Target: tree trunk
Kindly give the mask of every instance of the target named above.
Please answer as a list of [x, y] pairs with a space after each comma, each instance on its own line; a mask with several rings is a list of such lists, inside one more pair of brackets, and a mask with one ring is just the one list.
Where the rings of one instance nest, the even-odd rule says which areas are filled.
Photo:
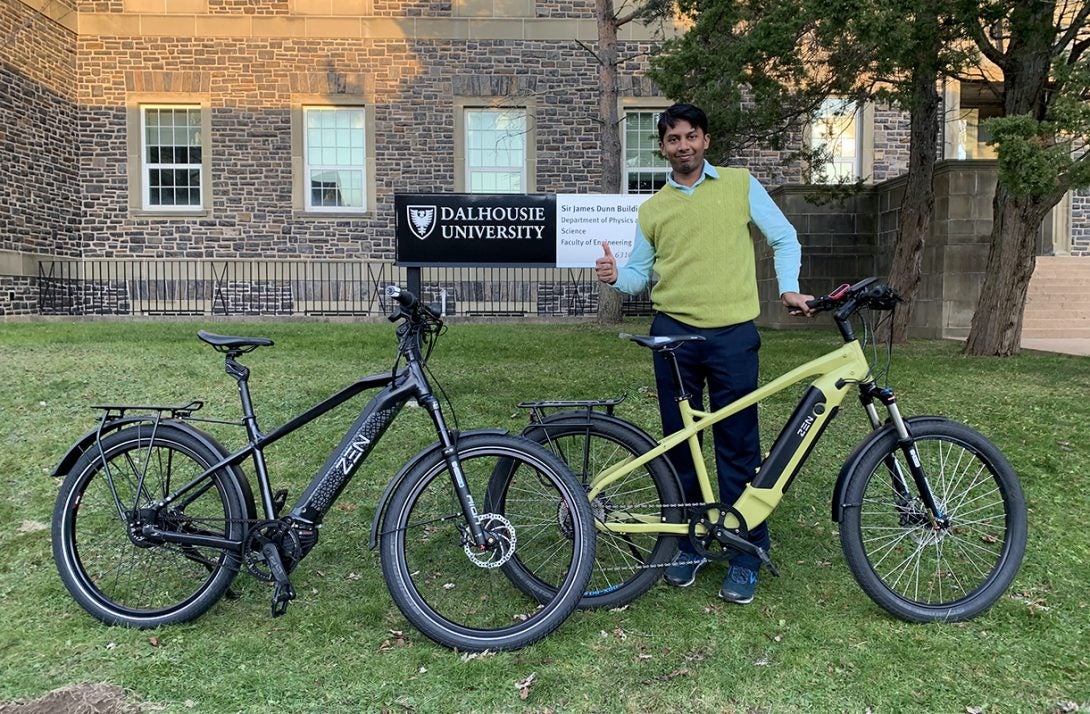
[[1004, 186], [998, 186], [993, 203], [993, 225], [989, 252], [982, 289], [972, 320], [970, 332], [963, 350], [965, 354], [979, 356], [1009, 356], [1019, 353], [1023, 314], [1028, 285], [1035, 266], [1036, 238], [1039, 226], [1054, 202], [1025, 195], [1012, 195]]
[[[1004, 182], [1001, 145], [1000, 173], [993, 202], [993, 223], [988, 260], [981, 291], [963, 352], [975, 356], [1008, 356], [1018, 353], [1020, 346], [1023, 314], [1028, 284], [1035, 265], [1037, 232], [1046, 214], [1062, 197], [1064, 190], [1044, 195], [1010, 192]], [[1010, 117], [1028, 115], [1040, 121], [1046, 116], [1050, 97], [1044, 90], [1049, 83], [1052, 46], [1056, 33], [1053, 23], [1055, 4], [1052, 0], [1041, 0], [1016, 7], [1008, 19], [1008, 39], [1003, 56], [995, 58], [1003, 71], [1004, 115]]]
[[[618, 103], [617, 74], [618, 53], [617, 44], [617, 24], [612, 0], [596, 0], [596, 15], [598, 35], [598, 46], [599, 118], [601, 122], [600, 141], [600, 153], [601, 175], [600, 192], [604, 194], [619, 194], [621, 186], [621, 148]], [[603, 283], [599, 283], [600, 292], [597, 319], [599, 324], [607, 325], [622, 322], [622, 297], [620, 292]]]
[[[894, 342], [902, 343], [907, 341], [912, 311], [912, 301], [916, 294], [922, 273], [922, 252], [932, 224], [935, 200], [933, 185], [934, 168], [937, 157], [939, 96], [936, 86], [937, 72], [921, 65], [914, 68], [912, 80], [912, 102], [908, 180], [901, 206], [894, 255], [888, 281], [906, 302], [895, 313], [891, 329]], [[933, 56], [937, 59], [938, 48]]]

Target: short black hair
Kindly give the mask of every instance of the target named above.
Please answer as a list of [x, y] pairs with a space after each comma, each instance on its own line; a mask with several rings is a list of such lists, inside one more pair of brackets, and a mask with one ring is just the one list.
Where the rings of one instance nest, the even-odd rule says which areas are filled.
[[685, 120], [695, 128], [701, 129], [704, 133], [708, 133], [708, 120], [704, 111], [695, 105], [684, 103], [676, 103], [661, 112], [657, 124], [659, 140], [661, 143], [667, 130], [674, 127], [679, 120]]

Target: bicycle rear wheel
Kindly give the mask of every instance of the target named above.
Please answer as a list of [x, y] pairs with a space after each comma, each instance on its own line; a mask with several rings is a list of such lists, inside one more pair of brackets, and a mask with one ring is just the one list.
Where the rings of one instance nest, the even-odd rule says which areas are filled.
[[[52, 525], [53, 556], [63, 583], [78, 603], [91, 614], [106, 623], [145, 628], [188, 621], [198, 617], [222, 597], [239, 570], [239, 559], [219, 549], [153, 542], [132, 527], [136, 514], [201, 474], [221, 458], [193, 435], [164, 423], [153, 429], [151, 424], [138, 424], [109, 434], [82, 455], [63, 482], [54, 509]], [[172, 505], [159, 511], [156, 528], [241, 540], [246, 526], [243, 494], [232, 473], [221, 469]]]
[[[468, 651], [519, 649], [556, 630], [574, 609], [589, 579], [593, 561], [595, 535], [588, 503], [580, 487], [564, 464], [532, 442], [514, 436], [480, 435], [459, 438], [457, 452], [464, 478], [476, 503], [482, 503], [491, 473], [499, 466], [512, 472], [512, 481], [520, 485], [524, 498], [509, 500], [503, 512], [487, 511], [476, 516], [495, 546], [482, 552], [468, 545], [465, 518], [454, 489], [454, 477], [441, 453], [435, 451], [414, 467], [395, 490], [383, 518], [380, 549], [382, 570], [392, 598], [405, 617], [426, 636], [445, 646]], [[547, 598], [537, 601], [516, 588], [502, 572], [502, 566], [517, 554], [538, 564], [560, 586]]]
[[[532, 424], [522, 433], [525, 437], [543, 445], [565, 461], [585, 487], [603, 470], [618, 463], [630, 461], [656, 446], [656, 442], [637, 428], [619, 419], [595, 413], [558, 413], [544, 421]], [[645, 593], [660, 577], [676, 548], [676, 537], [653, 533], [621, 533], [598, 527], [594, 569], [590, 582], [579, 603], [579, 608], [611, 608], [625, 605]], [[591, 513], [598, 525], [644, 522], [681, 522], [682, 510], [676, 506], [682, 499], [676, 477], [663, 458], [652, 461], [612, 483], [591, 501]], [[554, 588], [534, 564], [516, 556], [505, 567], [505, 571], [521, 589], [539, 599], [548, 597]], [[514, 487], [502, 472], [497, 472], [489, 489], [489, 499], [502, 510]]]
[[968, 620], [992, 606], [1010, 585], [1020, 565], [1025, 550], [1027, 527], [1026, 502], [1015, 472], [999, 450], [983, 436], [963, 424], [935, 417], [911, 425], [912, 437], [935, 499], [948, 518], [948, 524], [934, 527], [892, 431], [865, 448], [849, 478], [840, 533], [846, 560], [859, 585], [876, 603], [895, 616], [912, 622]]

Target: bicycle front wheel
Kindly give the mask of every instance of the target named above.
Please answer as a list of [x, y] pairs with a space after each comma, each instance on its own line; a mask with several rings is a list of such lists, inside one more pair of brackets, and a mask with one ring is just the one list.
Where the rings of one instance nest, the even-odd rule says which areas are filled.
[[968, 620], [992, 606], [1009, 587], [1020, 565], [1026, 545], [1027, 519], [1024, 495], [1014, 470], [996, 446], [968, 426], [936, 417], [910, 425], [922, 467], [939, 508], [945, 513], [945, 523], [935, 524], [916, 487], [894, 432], [887, 433], [864, 450], [849, 478], [840, 533], [845, 558], [859, 585], [878, 605], [899, 618], [915, 622]]
[[[621, 532], [606, 527], [642, 523], [681, 523], [682, 510], [678, 505], [682, 499], [676, 476], [663, 457], [634, 470], [610, 484], [591, 500], [591, 512], [598, 528], [594, 572], [579, 604], [580, 608], [612, 608], [622, 606], [641, 596], [657, 581], [676, 550], [676, 537], [652, 532]], [[544, 446], [564, 460], [586, 488], [606, 468], [635, 459], [656, 446], [656, 442], [638, 429], [619, 419], [594, 413], [560, 413], [544, 421], [532, 424], [523, 432], [524, 436]], [[504, 567], [515, 583], [537, 598], [547, 597], [554, 587], [532, 563], [518, 556]], [[489, 500], [503, 505], [516, 491], [503, 472], [497, 472], [489, 489]]]
[[209, 609], [226, 591], [239, 569], [238, 558], [218, 549], [157, 542], [142, 536], [136, 524], [157, 511], [155, 526], [161, 530], [216, 536], [241, 541], [245, 527], [244, 497], [233, 475], [225, 469], [209, 475], [206, 481], [167, 508], [153, 509], [152, 504], [198, 477], [221, 458], [191, 434], [167, 424], [138, 424], [109, 434], [82, 455], [62, 484], [53, 513], [52, 540], [54, 559], [62, 581], [77, 602], [92, 615], [106, 623], [145, 628], [190, 621]]
[[[498, 468], [512, 470], [524, 497], [509, 500], [503, 512], [479, 512], [476, 518], [492, 544], [482, 552], [470, 544], [465, 516], [454, 489], [455, 476], [440, 452], [433, 452], [414, 467], [395, 490], [386, 509], [381, 534], [381, 565], [392, 599], [407, 619], [425, 635], [444, 646], [469, 651], [518, 649], [540, 639], [558, 627], [574, 609], [588, 581], [593, 563], [595, 536], [588, 503], [584, 493], [566, 466], [547, 451], [527, 440], [511, 436], [481, 435], [460, 437], [456, 446], [462, 474], [476, 503], [482, 503], [491, 473]], [[517, 555], [539, 564], [560, 586], [540, 603], [514, 586], [501, 568]]]

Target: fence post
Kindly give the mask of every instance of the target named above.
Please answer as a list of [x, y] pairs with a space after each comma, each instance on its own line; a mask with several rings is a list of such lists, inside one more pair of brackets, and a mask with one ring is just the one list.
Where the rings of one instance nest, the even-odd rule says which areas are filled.
[[407, 289], [418, 297], [422, 299], [421, 290], [421, 267], [408, 267], [406, 270]]

